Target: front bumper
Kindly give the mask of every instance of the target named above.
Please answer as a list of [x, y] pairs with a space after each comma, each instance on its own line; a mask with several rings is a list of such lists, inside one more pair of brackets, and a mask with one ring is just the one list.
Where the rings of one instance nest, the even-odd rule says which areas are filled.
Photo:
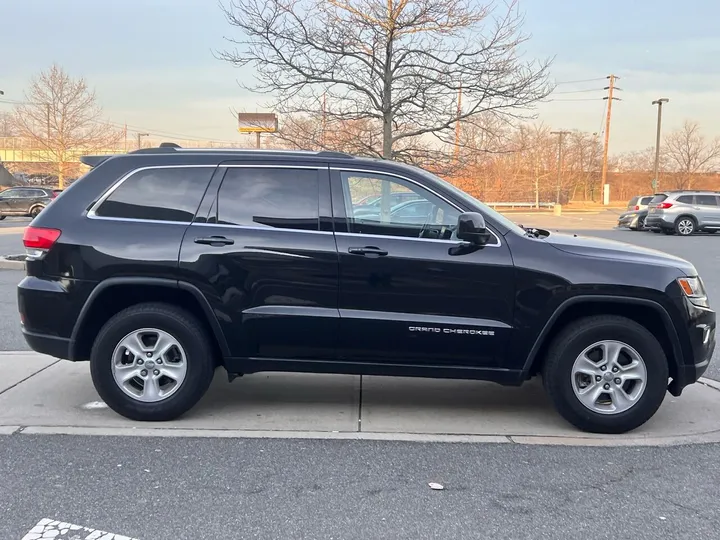
[[628, 212], [619, 216], [618, 221], [617, 228], [629, 228], [634, 229], [638, 228], [638, 221], [640, 216], [635, 212]]
[[686, 353], [684, 357], [685, 362], [681, 362], [678, 366], [677, 373], [668, 389], [672, 395], [679, 396], [685, 386], [696, 382], [706, 371], [712, 358], [716, 345], [716, 313], [711, 309], [697, 307], [686, 300], [688, 316], [687, 339]]

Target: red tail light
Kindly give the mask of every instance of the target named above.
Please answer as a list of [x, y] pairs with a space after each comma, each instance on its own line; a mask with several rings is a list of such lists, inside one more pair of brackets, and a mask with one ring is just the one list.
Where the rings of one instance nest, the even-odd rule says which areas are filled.
[[35, 227], [30, 226], [25, 228], [23, 236], [23, 243], [25, 248], [32, 249], [49, 250], [55, 243], [61, 234], [61, 230], [49, 228]]
[[638, 211], [640, 209], [639, 205], [635, 205], [634, 208], [635, 211]]
[[55, 198], [57, 197], [57, 193], [56, 191], [52, 191], [51, 194], [51, 198]]
[[657, 208], [663, 209], [667, 209], [673, 206], [673, 204], [671, 203], [664, 202], [657, 205]]

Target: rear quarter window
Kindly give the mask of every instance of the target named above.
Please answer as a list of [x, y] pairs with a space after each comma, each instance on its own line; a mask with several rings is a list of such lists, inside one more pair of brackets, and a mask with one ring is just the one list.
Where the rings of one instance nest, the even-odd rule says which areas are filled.
[[652, 197], [643, 197], [640, 202], [641, 205], [648, 205], [652, 199]]
[[664, 194], [656, 194], [651, 200], [650, 204], [658, 204], [666, 200], [668, 195]]
[[631, 207], [636, 205], [638, 200], [638, 197], [633, 197], [628, 203], [628, 207]]
[[149, 169], [137, 171], [122, 182], [94, 212], [99, 217], [181, 222], [187, 223], [191, 222], [200, 203], [211, 177], [214, 167], [180, 167]]

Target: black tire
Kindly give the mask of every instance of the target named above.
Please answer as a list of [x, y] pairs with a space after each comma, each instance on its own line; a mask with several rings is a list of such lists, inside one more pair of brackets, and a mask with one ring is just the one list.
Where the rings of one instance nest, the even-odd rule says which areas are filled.
[[[596, 433], [624, 433], [640, 426], [652, 417], [661, 405], [667, 389], [669, 373], [667, 360], [663, 349], [655, 337], [644, 327], [632, 320], [617, 316], [592, 316], [572, 323], [565, 327], [553, 341], [548, 351], [542, 371], [543, 383], [547, 393], [559, 413], [569, 422], [581, 430]], [[645, 390], [632, 407], [622, 412], [614, 414], [604, 414], [593, 411], [584, 405], [575, 394], [572, 384], [572, 370], [574, 362], [584, 349], [602, 340], [622, 341], [636, 350], [645, 362], [647, 377]]]
[[673, 235], [675, 234], [675, 230], [671, 228], [663, 228], [662, 231], [665, 235]]
[[34, 219], [36, 217], [40, 214], [43, 209], [44, 208], [40, 206], [36, 206], [32, 208], [31, 207], [29, 214], [30, 217]]
[[675, 225], [675, 231], [677, 235], [684, 236], [689, 236], [697, 231], [697, 222], [693, 217], [689, 216], [682, 216], [676, 220]]
[[[92, 380], [99, 395], [112, 410], [129, 419], [141, 421], [168, 421], [177, 418], [195, 406], [206, 392], [212, 380], [216, 364], [211, 344], [201, 323], [187, 311], [171, 305], [160, 303], [144, 303], [127, 308], [114, 316], [102, 327], [92, 347], [90, 363]], [[187, 356], [187, 373], [184, 380], [176, 392], [161, 401], [151, 402], [138, 401], [125, 393], [116, 383], [112, 373], [112, 356], [116, 346], [127, 334], [142, 328], [155, 328], [170, 333], [182, 346]]]
[[0, 215], [0, 221], [5, 219], [7, 216], [3, 215]]
[[639, 217], [641, 218], [638, 218], [637, 226], [636, 230], [640, 230], [640, 231], [644, 230], [645, 226], [645, 218], [643, 217]]

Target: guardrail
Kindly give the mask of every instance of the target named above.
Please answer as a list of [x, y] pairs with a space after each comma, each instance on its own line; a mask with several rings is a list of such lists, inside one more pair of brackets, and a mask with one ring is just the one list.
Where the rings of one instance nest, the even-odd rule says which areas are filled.
[[557, 203], [551, 202], [543, 202], [536, 204], [537, 203], [527, 202], [486, 202], [485, 205], [495, 208], [533, 208], [537, 207], [544, 208], [553, 208]]

